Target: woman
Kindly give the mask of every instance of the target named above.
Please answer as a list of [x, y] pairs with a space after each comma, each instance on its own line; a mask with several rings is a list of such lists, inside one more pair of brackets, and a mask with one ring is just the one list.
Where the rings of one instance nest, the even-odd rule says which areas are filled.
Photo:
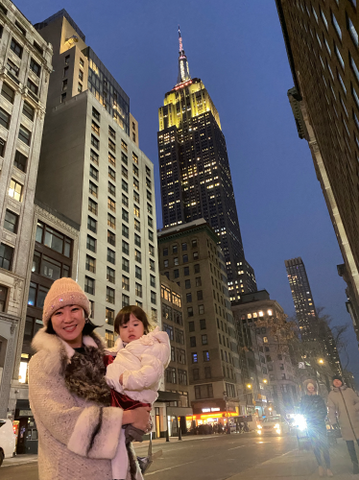
[[353, 466], [353, 474], [359, 474], [359, 470], [358, 459], [356, 454], [354, 441], [359, 444], [359, 420], [358, 416], [359, 398], [353, 390], [344, 384], [342, 377], [338, 376], [333, 376], [333, 387], [331, 392], [329, 393], [327, 405], [329, 409], [329, 417], [331, 425], [335, 425], [338, 421], [340, 426], [343, 439], [346, 440], [348, 450]]
[[300, 409], [301, 413], [305, 418], [307, 425], [307, 430], [319, 468], [319, 476], [323, 477], [325, 472], [324, 465], [325, 465], [327, 477], [334, 476], [330, 469], [330, 459], [327, 440], [327, 434], [325, 421], [327, 414], [327, 409], [324, 400], [318, 394], [318, 384], [314, 381], [309, 379], [304, 382], [303, 387], [305, 394], [301, 400]]
[[[105, 382], [104, 351], [102, 341], [93, 331], [95, 327], [88, 319], [90, 308], [89, 302], [84, 292], [76, 282], [69, 278], [61, 278], [53, 283], [45, 299], [43, 311], [43, 328], [35, 335], [32, 346], [36, 352], [29, 364], [29, 399], [39, 433], [39, 480], [46, 480], [101, 480], [111, 480], [111, 460], [116, 454], [123, 424], [131, 424], [136, 428], [147, 431], [149, 427], [149, 406], [125, 412], [119, 408], [109, 406], [111, 402], [110, 389]], [[143, 478], [138, 470], [137, 479]]]

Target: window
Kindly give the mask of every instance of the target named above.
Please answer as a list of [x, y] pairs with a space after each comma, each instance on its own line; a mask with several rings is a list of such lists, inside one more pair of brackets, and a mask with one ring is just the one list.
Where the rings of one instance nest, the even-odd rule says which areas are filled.
[[114, 233], [109, 230], [107, 232], [107, 241], [110, 245], [115, 246], [116, 246], [116, 237], [115, 233]]
[[192, 301], [192, 295], [191, 293], [187, 293], [186, 296], [186, 303], [191, 303]]
[[142, 298], [142, 285], [136, 282], [135, 285], [135, 295], [141, 298]]
[[26, 145], [30, 145], [31, 137], [31, 132], [26, 128], [22, 125], [20, 124], [19, 132], [18, 137], [21, 141], [23, 141]]
[[166, 382], [171, 384], [175, 384], [177, 383], [176, 374], [176, 369], [172, 367], [167, 367], [166, 371]]
[[27, 162], [27, 157], [18, 151], [16, 151], [14, 161], [14, 165], [20, 170], [24, 172], [26, 172]]
[[108, 191], [111, 195], [116, 196], [116, 189], [115, 185], [114, 185], [110, 182], [108, 182]]
[[174, 334], [173, 327], [164, 323], [163, 324], [163, 329], [168, 335], [170, 340], [173, 341], [174, 339]]
[[[8, 288], [2, 285], [0, 285], [0, 312], [5, 312], [7, 296], [8, 294]], [[0, 352], [1, 350], [1, 341], [0, 343]]]
[[116, 153], [116, 145], [110, 138], [108, 141], [108, 146], [109, 150], [110, 150], [114, 153]]
[[342, 32], [338, 22], [333, 12], [332, 13], [332, 20], [333, 26], [334, 26], [337, 33], [341, 41], [342, 39]]
[[7, 129], [9, 128], [10, 121], [11, 117], [4, 109], [0, 108], [0, 124]]
[[19, 183], [12, 179], [11, 179], [9, 188], [8, 192], [9, 196], [20, 202], [22, 201], [22, 190], [23, 186]]
[[202, 304], [200, 305], [198, 305], [198, 312], [200, 315], [204, 314], [204, 305]]
[[187, 385], [187, 372], [184, 370], [178, 369], [178, 383], [181, 385]]
[[206, 319], [200, 319], [200, 328], [201, 330], [206, 329]]
[[7, 61], [6, 67], [10, 73], [17, 77], [18, 77], [19, 71], [19, 67], [15, 64], [9, 59]]
[[192, 370], [193, 380], [199, 380], [200, 376], [199, 375], [199, 369], [197, 368], [195, 368]]
[[113, 304], [115, 304], [115, 291], [114, 289], [110, 287], [106, 287], [106, 302]]
[[100, 121], [100, 114], [93, 106], [92, 108], [92, 115], [96, 120]]
[[199, 273], [200, 271], [200, 266], [199, 264], [195, 264], [194, 267], [194, 271], [195, 273]]
[[353, 23], [350, 18], [351, 17], [347, 17], [348, 24], [348, 28], [351, 36], [354, 42], [357, 47], [359, 46], [359, 40], [358, 33]]
[[97, 215], [98, 211], [98, 206], [97, 202], [96, 202], [90, 198], [88, 200], [88, 210], [92, 213], [96, 215]]
[[60, 103], [64, 103], [64, 102], [66, 99], [66, 93], [62, 93], [60, 99]]
[[187, 307], [187, 315], [188, 317], [192, 317], [193, 315], [193, 307]]
[[13, 104], [15, 96], [15, 91], [11, 88], [4, 82], [2, 87], [1, 94], [4, 98], [12, 104]]
[[111, 212], [116, 212], [116, 202], [109, 197], [108, 198], [108, 206], [109, 210], [113, 211]]
[[92, 131], [98, 135], [100, 135], [100, 127], [97, 123], [92, 120], [92, 124], [91, 127]]
[[208, 343], [208, 338], [206, 334], [205, 334], [201, 336], [202, 344], [203, 345], [207, 345]]
[[108, 167], [108, 175], [111, 180], [116, 181], [116, 174], [115, 170], [114, 170], [110, 167]]
[[109, 151], [108, 156], [108, 160], [111, 166], [112, 165], [115, 169], [116, 167], [116, 159]]
[[108, 266], [107, 267], [107, 281], [109, 281], [111, 283], [115, 283], [115, 270]]
[[186, 279], [185, 282], [185, 289], [187, 289], [191, 288], [191, 281], [190, 279]]
[[115, 251], [114, 251], [109, 248], [107, 248], [107, 261], [113, 264], [117, 263], [115, 261]]
[[105, 320], [108, 325], [114, 325], [115, 311], [111, 309], [107, 308], [106, 309], [106, 315]]
[[179, 269], [174, 269], [173, 273], [174, 271], [174, 278], [178, 278], [179, 276]]
[[122, 224], [122, 235], [127, 238], [129, 238], [129, 227], [124, 224]]
[[90, 277], [86, 276], [85, 277], [85, 283], [84, 287], [85, 292], [90, 294], [93, 295], [95, 294], [95, 280]]
[[155, 276], [151, 274], [150, 275], [150, 286], [155, 288], [156, 287], [156, 283]]
[[188, 324], [189, 332], [191, 332], [195, 331], [195, 325], [194, 321], [189, 321]]
[[27, 81], [27, 87], [29, 90], [30, 91], [36, 95], [38, 95], [38, 86], [29, 79]]
[[122, 278], [122, 289], [125, 290], [129, 291], [130, 287], [129, 280], [129, 278], [123, 275]]
[[96, 252], [96, 239], [92, 237], [89, 235], [87, 235], [87, 249], [91, 251]]
[[128, 273], [129, 273], [129, 260], [123, 257], [122, 258], [122, 270]]
[[25, 101], [24, 100], [23, 109], [23, 114], [32, 121], [33, 121], [35, 114], [35, 110], [30, 104]]
[[79, 70], [79, 80], [83, 81], [83, 71], [81, 70]]
[[198, 363], [198, 354], [195, 352], [194, 351], [191, 355], [192, 359], [192, 363]]
[[122, 210], [122, 220], [123, 220], [128, 223], [129, 219], [129, 214], [123, 207]]
[[13, 38], [11, 41], [10, 48], [19, 58], [22, 58], [23, 49]]
[[148, 216], [148, 223], [149, 227], [153, 228], [153, 219], [152, 218]]
[[128, 255], [129, 253], [129, 245], [126, 241], [122, 240], [122, 252]]
[[96, 259], [88, 255], [86, 255], [86, 270], [90, 271], [91, 273], [95, 273], [96, 271]]
[[30, 69], [39, 77], [41, 72], [41, 68], [39, 64], [33, 59], [31, 57], [30, 65]]
[[92, 133], [91, 135], [91, 145], [95, 147], [97, 149], [99, 149], [100, 142], [99, 141]]
[[130, 302], [129, 296], [125, 294], [122, 294], [122, 307], [128, 306], [129, 304], [129, 300]]
[[197, 385], [193, 388], [195, 388], [195, 397], [196, 399], [213, 398], [213, 389], [212, 384], [205, 384], [203, 385]]
[[10, 210], [6, 210], [5, 218], [4, 223], [4, 228], [11, 232], [16, 234], [17, 233], [19, 216], [11, 211]]
[[203, 361], [206, 362], [210, 361], [210, 358], [209, 351], [203, 351]]
[[156, 298], [156, 292], [151, 291], [151, 302], [152, 304], [156, 304], [157, 303]]
[[191, 338], [190, 336], [190, 347], [196, 347], [196, 337], [192, 336]]
[[205, 378], [207, 379], [212, 377], [211, 372], [211, 367], [207, 366], [205, 368], [204, 366]]
[[197, 293], [197, 300], [199, 301], [203, 300], [203, 292], [202, 290], [198, 290]]
[[140, 208], [135, 205], [134, 208], [134, 215], [138, 218], [140, 218]]
[[90, 194], [91, 194], [97, 198], [98, 196], [98, 188], [96, 184], [95, 184], [91, 181], [89, 181], [89, 190]]

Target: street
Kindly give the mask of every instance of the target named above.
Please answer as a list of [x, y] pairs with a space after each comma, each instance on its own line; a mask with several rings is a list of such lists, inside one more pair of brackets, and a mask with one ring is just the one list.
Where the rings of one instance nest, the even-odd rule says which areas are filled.
[[[200, 437], [185, 438], [182, 442], [172, 438], [170, 443], [154, 442], [154, 452], [163, 449], [163, 456], [156, 460], [145, 477], [151, 480], [182, 480], [186, 478], [190, 480], [221, 480], [228, 479], [239, 473], [273, 458], [278, 457], [296, 448], [296, 439], [292, 437], [268, 437], [260, 438], [252, 434], [239, 435], [234, 434], [230, 435], [211, 435]], [[0, 480], [38, 480], [36, 463], [26, 465], [2, 467], [0, 471]], [[138, 455], [146, 455], [148, 444], [144, 445], [136, 444], [135, 448]]]

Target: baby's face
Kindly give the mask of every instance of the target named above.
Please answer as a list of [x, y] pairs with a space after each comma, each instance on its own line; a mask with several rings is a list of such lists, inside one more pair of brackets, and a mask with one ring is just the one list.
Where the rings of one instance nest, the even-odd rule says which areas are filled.
[[144, 326], [142, 322], [136, 318], [136, 316], [131, 312], [129, 321], [125, 324], [120, 327], [119, 333], [121, 338], [123, 342], [128, 343], [138, 339], [143, 336], [144, 332]]

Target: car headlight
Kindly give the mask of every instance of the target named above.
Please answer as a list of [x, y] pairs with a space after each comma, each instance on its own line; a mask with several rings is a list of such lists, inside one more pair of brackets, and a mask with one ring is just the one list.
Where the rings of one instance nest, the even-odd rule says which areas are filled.
[[262, 425], [257, 425], [257, 429], [262, 429]]
[[297, 426], [299, 430], [304, 431], [307, 427], [307, 425], [305, 417], [302, 415], [296, 415], [295, 420], [295, 425]]
[[274, 427], [274, 429], [280, 429], [280, 425], [279, 424], [275, 424]]

